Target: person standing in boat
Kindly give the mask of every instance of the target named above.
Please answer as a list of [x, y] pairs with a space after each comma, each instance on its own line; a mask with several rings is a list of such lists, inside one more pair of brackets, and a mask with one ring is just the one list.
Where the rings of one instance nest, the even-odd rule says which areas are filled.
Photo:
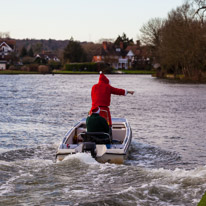
[[[112, 127], [112, 123], [110, 111], [109, 107], [110, 105], [111, 100], [111, 96], [112, 94], [117, 95], [121, 95], [125, 96], [128, 94], [134, 95], [134, 91], [128, 91], [123, 89], [112, 87], [108, 78], [101, 72], [100, 71], [99, 81], [97, 84], [93, 85], [91, 92], [92, 106], [98, 105], [100, 108], [100, 116], [104, 117], [107, 121], [110, 128]], [[90, 113], [91, 115], [91, 111], [90, 109]]]

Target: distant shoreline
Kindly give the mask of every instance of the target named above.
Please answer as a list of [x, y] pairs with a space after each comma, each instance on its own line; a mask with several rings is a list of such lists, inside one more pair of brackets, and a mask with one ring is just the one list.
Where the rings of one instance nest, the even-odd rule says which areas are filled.
[[[171, 75], [167, 75], [164, 77], [157, 77], [155, 71], [141, 70], [118, 70], [112, 73], [107, 73], [110, 75], [150, 75], [153, 77], [175, 83], [191, 84], [206, 84], [206, 79], [204, 78], [202, 78], [199, 82], [198, 80], [186, 79], [181, 75], [180, 78], [178, 75], [175, 79], [175, 76], [170, 74]], [[40, 72], [32, 72], [16, 70], [0, 70], [0, 75], [97, 75], [100, 73], [98, 72], [80, 71], [69, 71], [59, 70], [55, 70], [51, 72], [44, 72], [46, 73]]]
[[[69, 71], [57, 70], [47, 73], [35, 72], [31, 72], [16, 70], [0, 70], [0, 75], [19, 75], [24, 74], [22, 75], [27, 75], [32, 74], [30, 75], [36, 74], [40, 75], [51, 74], [53, 75], [58, 74], [68, 75], [79, 74], [99, 74], [98, 72], [94, 72], [80, 71]], [[140, 70], [127, 70], [121, 71], [123, 70], [119, 70], [116, 72], [110, 74], [117, 74], [121, 75], [128, 74], [150, 75], [154, 74], [154, 71]]]

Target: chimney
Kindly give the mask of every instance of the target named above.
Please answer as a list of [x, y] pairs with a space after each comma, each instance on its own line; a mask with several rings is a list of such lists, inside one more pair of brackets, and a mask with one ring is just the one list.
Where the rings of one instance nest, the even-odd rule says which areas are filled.
[[136, 43], [137, 47], [140, 47], [140, 40], [137, 40]]
[[104, 50], [107, 50], [107, 42], [105, 41], [104, 40], [103, 45]]

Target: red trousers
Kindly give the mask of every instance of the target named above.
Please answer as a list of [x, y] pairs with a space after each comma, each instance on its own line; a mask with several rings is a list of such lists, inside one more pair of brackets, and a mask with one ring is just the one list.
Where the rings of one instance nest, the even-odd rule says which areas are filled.
[[112, 125], [111, 115], [110, 112], [109, 107], [105, 106], [99, 106], [100, 108], [100, 116], [104, 117], [108, 123], [109, 127], [113, 126]]

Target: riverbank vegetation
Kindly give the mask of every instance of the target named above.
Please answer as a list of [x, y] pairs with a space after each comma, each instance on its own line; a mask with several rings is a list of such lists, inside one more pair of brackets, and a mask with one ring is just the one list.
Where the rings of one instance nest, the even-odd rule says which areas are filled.
[[18, 70], [0, 70], [0, 75], [10, 75], [25, 74], [39, 74], [41, 73], [35, 72], [30, 72]]
[[150, 48], [152, 59], [153, 57], [153, 64], [156, 69], [156, 76], [164, 78], [174, 78], [179, 79], [185, 81], [185, 80], [199, 82], [206, 82], [206, 36], [205, 11], [205, 1], [201, 0], [193, 0], [182, 5], [171, 11], [166, 19], [155, 18], [148, 21], [141, 29], [141, 41]]
[[[51, 73], [71, 74], [74, 73], [97, 73], [102, 70], [105, 73], [136, 74], [151, 74], [156, 77], [171, 79], [177, 79], [181, 81], [188, 82], [206, 83], [206, 29], [205, 14], [206, 8], [204, 0], [189, 0], [182, 5], [170, 11], [166, 19], [156, 18], [150, 19], [140, 30], [140, 39], [135, 44], [133, 39], [128, 38], [124, 32], [122, 36], [119, 35], [115, 40], [102, 39], [99, 43], [75, 41], [72, 37], [68, 40], [63, 41], [51, 40], [31, 40], [27, 39], [23, 40], [16, 40], [18, 49], [11, 54], [6, 66], [7, 71], [0, 71], [0, 74], [4, 74]], [[8, 34], [2, 35], [0, 32], [0, 38], [9, 38]], [[127, 64], [121, 63], [127, 58]], [[130, 52], [133, 56], [127, 56]], [[115, 63], [117, 66], [119, 68], [114, 68]], [[97, 62], [97, 58], [100, 58]]]
[[[67, 70], [53, 70], [50, 72], [32, 72], [16, 70], [0, 70], [0, 75], [9, 75], [26, 74], [69, 74], [67, 75], [72, 74], [98, 74], [100, 73], [96, 71], [92, 71], [76, 70], [71, 71]], [[147, 75], [151, 75], [155, 74], [155, 72], [154, 70], [150, 71], [142, 70], [113, 70], [109, 73], [112, 74], [126, 74]]]
[[197, 206], [205, 206], [206, 204], [206, 193], [205, 193], [200, 201]]

